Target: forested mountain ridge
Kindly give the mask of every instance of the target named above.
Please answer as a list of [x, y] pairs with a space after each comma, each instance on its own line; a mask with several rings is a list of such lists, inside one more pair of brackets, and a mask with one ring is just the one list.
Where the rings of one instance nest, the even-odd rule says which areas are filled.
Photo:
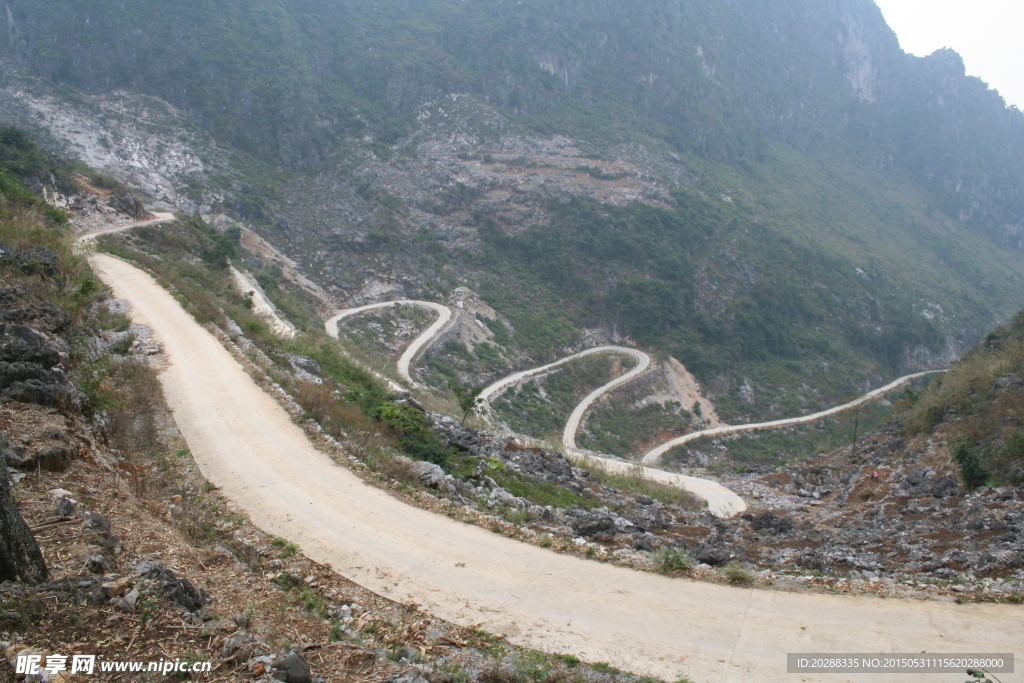
[[412, 118], [424, 102], [450, 92], [476, 93], [533, 129], [584, 137], [652, 135], [678, 150], [725, 160], [758, 157], [767, 140], [779, 140], [804, 151], [836, 145], [874, 165], [906, 170], [941, 194], [948, 213], [1018, 243], [1024, 210], [1024, 119], [977, 79], [966, 76], [959, 56], [947, 50], [922, 59], [905, 54], [871, 0], [716, 2], [653, 1], [644, 3], [503, 1], [254, 0], [229, 4], [142, 1], [135, 3], [17, 0], [8, 3], [7, 32], [0, 32], [5, 50], [45, 77], [89, 90], [127, 88], [156, 95], [190, 112], [220, 138], [298, 168], [317, 164], [336, 141], [365, 129], [388, 144], [409, 133]]
[[[342, 306], [391, 298], [447, 300], [462, 286], [479, 294], [501, 319], [488, 321], [488, 346], [436, 350], [426, 372], [467, 382], [612, 340], [683, 361], [710, 390], [726, 420], [787, 415], [826, 406], [905, 372], [943, 366], [1019, 308], [1024, 297], [1020, 243], [1024, 212], [1024, 116], [964, 70], [958, 54], [944, 50], [924, 59], [906, 55], [870, 0], [819, 2], [597, 2], [254, 0], [226, 5], [178, 1], [133, 3], [10, 1], [0, 50], [53, 93], [45, 102], [11, 76], [4, 97], [29, 102], [17, 121], [54, 129], [91, 163], [126, 181], [142, 176], [146, 203], [193, 212], [234, 214], [284, 250]], [[159, 97], [180, 109], [174, 114], [133, 93]], [[141, 110], [147, 123], [126, 133]]]

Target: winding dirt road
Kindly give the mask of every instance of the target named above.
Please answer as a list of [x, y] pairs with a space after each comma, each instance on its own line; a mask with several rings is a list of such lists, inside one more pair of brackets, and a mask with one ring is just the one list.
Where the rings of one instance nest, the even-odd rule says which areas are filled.
[[[570, 416], [563, 431], [563, 445], [567, 454], [590, 465], [615, 474], [639, 475], [646, 479], [685, 490], [705, 500], [711, 513], [720, 517], [727, 518], [746, 510], [746, 504], [736, 493], [716, 482], [644, 467], [637, 464], [605, 457], [577, 448], [574, 440], [581, 420], [586, 411], [598, 397], [644, 372], [650, 366], [650, 356], [636, 349], [616, 346], [603, 346], [585, 350], [542, 366], [514, 373], [488, 386], [482, 391], [481, 396], [488, 403], [512, 386], [544, 373], [578, 358], [599, 353], [625, 353], [637, 359], [637, 366], [594, 390], [579, 403]], [[401, 376], [412, 384], [427, 389], [411, 378], [410, 365], [422, 348], [434, 338], [451, 318], [452, 311], [442, 304], [415, 300], [403, 300], [366, 305], [344, 310], [326, 320], [325, 327], [330, 336], [338, 338], [340, 320], [368, 311], [400, 305], [413, 305], [428, 308], [438, 313], [438, 319], [412, 341], [399, 360], [398, 369]]]
[[[627, 354], [635, 358], [638, 362], [636, 366], [628, 372], [598, 388], [583, 400], [587, 407], [599, 396], [610, 389], [638, 375], [647, 369], [650, 364], [650, 357], [645, 353], [631, 348], [616, 346], [601, 346], [587, 349], [542, 366], [517, 372], [499, 380], [486, 387], [480, 394], [481, 398], [489, 402], [501, 395], [508, 388], [542, 374], [576, 359], [599, 353], [620, 353]], [[572, 447], [575, 448], [574, 436], [575, 428], [570, 438], [572, 442]], [[563, 436], [569, 433], [568, 424]], [[579, 419], [575, 421], [578, 425]]]
[[[867, 393], [851, 402], [813, 414], [761, 423], [722, 426], [688, 434], [671, 440], [649, 451], [636, 463], [605, 457], [578, 447], [575, 440], [582, 418], [593, 403], [604, 394], [625, 383], [647, 370], [651, 361], [649, 355], [632, 347], [602, 346], [585, 350], [542, 366], [514, 373], [487, 386], [480, 395], [488, 404], [510, 387], [554, 369], [574, 359], [597, 353], [625, 353], [637, 359], [636, 367], [592, 391], [576, 406], [566, 422], [562, 435], [563, 447], [567, 454], [615, 474], [638, 474], [648, 480], [684, 489], [707, 501], [709, 511], [720, 517], [731, 517], [747, 509], [746, 503], [735, 493], [719, 483], [705, 479], [673, 473], [647, 467], [658, 463], [662, 455], [674, 447], [705, 436], [720, 435], [811, 422], [856, 407], [916, 378], [939, 371], [920, 372], [902, 377], [884, 386]], [[398, 366], [399, 374], [409, 382], [422, 388], [410, 375], [410, 365], [420, 351], [450, 320], [452, 313], [448, 307], [438, 303], [415, 300], [402, 300], [367, 305], [344, 310], [334, 315], [325, 324], [328, 333], [337, 339], [340, 320], [366, 311], [400, 305], [412, 305], [428, 308], [438, 313], [438, 319], [413, 340], [400, 359]]]
[[946, 370], [937, 370], [915, 373], [901, 377], [882, 387], [871, 391], [852, 401], [817, 413], [767, 422], [738, 425], [726, 425], [684, 435], [666, 442], [646, 453], [640, 460], [645, 464], [656, 465], [665, 453], [675, 447], [705, 436], [721, 435], [767, 428], [775, 428], [790, 425], [812, 422], [863, 404], [888, 392], [914, 379]]
[[325, 322], [326, 331], [332, 337], [337, 338], [339, 334], [339, 325], [341, 320], [367, 311], [405, 305], [422, 307], [432, 310], [438, 314], [438, 318], [410, 343], [398, 361], [398, 372], [403, 379], [415, 386], [426, 388], [411, 377], [410, 368], [412, 362], [420, 351], [450, 320], [452, 313], [448, 307], [438, 303], [414, 300], [399, 300], [361, 306], [345, 310], [337, 313]]
[[[753, 590], [675, 579], [561, 555], [412, 507], [365, 483], [315, 449], [279, 405], [257, 386], [216, 339], [194, 321], [160, 285], [141, 270], [112, 257], [98, 253], [90, 258], [98, 275], [121, 297], [133, 304], [133, 319], [152, 328], [169, 361], [159, 377], [175, 419], [204, 475], [262, 529], [298, 542], [309, 557], [330, 564], [347, 577], [390, 598], [420, 604], [437, 616], [463, 625], [480, 624], [521, 644], [607, 662], [627, 670], [668, 677], [684, 674], [696, 681], [828, 681], [867, 680], [833, 675], [786, 675], [786, 652], [1011, 652], [1024, 641], [1023, 607], [1003, 605], [974, 605]], [[871, 681], [934, 683], [936, 676], [870, 676]], [[1004, 683], [1023, 681], [1020, 675], [1000, 676]]]
[[170, 212], [153, 212], [148, 215], [152, 217], [123, 224], [112, 223], [101, 229], [85, 231], [76, 236], [76, 243], [81, 245], [94, 240], [97, 236], [124, 231], [132, 228], [148, 226], [170, 221], [175, 220], [175, 215]]

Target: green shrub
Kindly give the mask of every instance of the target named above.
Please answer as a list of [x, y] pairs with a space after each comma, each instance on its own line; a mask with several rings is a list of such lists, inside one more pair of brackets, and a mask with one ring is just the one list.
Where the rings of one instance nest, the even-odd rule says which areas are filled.
[[954, 460], [958, 463], [965, 486], [970, 489], [983, 485], [989, 478], [990, 474], [980, 461], [969, 438], [965, 437], [958, 437], [951, 445], [951, 452]]
[[287, 558], [297, 553], [301, 548], [295, 543], [281, 537], [274, 536], [271, 540], [273, 545], [281, 549], [278, 555], [281, 558]]
[[312, 588], [306, 587], [299, 591], [298, 599], [306, 610], [312, 613], [320, 615], [325, 611], [327, 602], [319, 593]]
[[737, 562], [730, 562], [723, 567], [722, 571], [730, 583], [746, 585], [754, 582], [754, 577], [748, 568]]
[[291, 590], [296, 588], [302, 584], [300, 580], [287, 572], [281, 572], [272, 579], [272, 581], [285, 590]]
[[670, 547], [659, 550], [655, 555], [658, 571], [664, 574], [689, 571], [694, 565], [693, 559], [685, 549], [675, 548]]
[[1024, 432], [1019, 431], [1015, 431], [1006, 438], [1004, 449], [1004, 453], [1010, 457], [1019, 459], [1024, 457]]

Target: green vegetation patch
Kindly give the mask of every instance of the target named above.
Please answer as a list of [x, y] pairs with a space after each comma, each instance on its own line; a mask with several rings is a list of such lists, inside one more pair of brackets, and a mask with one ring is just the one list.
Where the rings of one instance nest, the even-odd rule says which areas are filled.
[[568, 362], [542, 378], [528, 381], [517, 387], [509, 388], [493, 405], [498, 417], [509, 425], [515, 431], [538, 438], [551, 437], [560, 438], [565, 423], [575, 406], [591, 391], [636, 366], [636, 359], [624, 354], [601, 354], [585, 356]]
[[599, 452], [622, 456], [643, 453], [645, 444], [650, 444], [654, 439], [665, 438], [685, 433], [692, 423], [693, 415], [674, 401], [663, 404], [652, 403], [638, 408], [631, 403], [617, 401], [613, 398], [603, 401], [588, 413], [585, 428], [577, 438], [578, 443], [585, 448]]
[[798, 461], [816, 455], [830, 452], [843, 446], [849, 446], [854, 440], [872, 432], [894, 417], [893, 404], [880, 400], [810, 423], [720, 437], [703, 437], [672, 449], [665, 455], [665, 461], [692, 465], [696, 452], [709, 453], [721, 452], [725, 463], [739, 466], [756, 465], [780, 465]]
[[931, 433], [941, 426], [952, 437], [951, 452], [967, 485], [972, 487], [987, 483], [1016, 486], [1024, 482], [1024, 310], [1007, 324], [995, 330], [919, 394], [904, 414], [908, 434]]
[[602, 484], [619, 490], [630, 495], [645, 495], [668, 504], [677, 504], [685, 508], [693, 510], [700, 510], [706, 505], [705, 501], [686, 491], [673, 486], [657, 483], [643, 477], [638, 465], [627, 473], [612, 473], [605, 470], [601, 467], [587, 462], [586, 467]]

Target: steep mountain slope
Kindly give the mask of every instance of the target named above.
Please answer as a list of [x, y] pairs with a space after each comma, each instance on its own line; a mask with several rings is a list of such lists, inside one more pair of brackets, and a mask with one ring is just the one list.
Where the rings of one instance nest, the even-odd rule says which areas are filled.
[[977, 79], [965, 77], [961, 59], [949, 50], [921, 59], [903, 54], [877, 8], [868, 0], [818, 2], [694, 3], [664, 0], [628, 6], [608, 1], [502, 2], [495, 0], [406, 2], [259, 0], [224, 7], [186, 2], [91, 3], [20, 0], [10, 3], [5, 48], [42, 76], [91, 90], [132, 89], [158, 95], [190, 111], [222, 138], [298, 167], [322, 161], [326, 146], [367, 126], [381, 142], [392, 143], [408, 132], [410, 120], [424, 102], [450, 92], [474, 92], [539, 130], [616, 138], [644, 131], [677, 147], [722, 159], [758, 158], [768, 138], [805, 150], [836, 144], [861, 153], [869, 163], [908, 170], [920, 180], [947, 194], [945, 208], [1007, 238], [1018, 235], [1024, 204], [1021, 185], [1024, 120]]
[[971, 487], [987, 483], [994, 485], [1021, 485], [1024, 481], [1024, 415], [1021, 409], [1024, 396], [1024, 313], [1018, 313], [1010, 323], [995, 330], [951, 368], [950, 372], [923, 393], [907, 415], [909, 434], [930, 432], [950, 439], [953, 459], [961, 469], [965, 482]]
[[[148, 117], [148, 125], [165, 126], [159, 140], [188, 140], [190, 166], [176, 170], [161, 197], [190, 211], [235, 213], [290, 254], [340, 305], [398, 297], [444, 299], [466, 286], [496, 312], [480, 358], [473, 344], [459, 366], [464, 380], [481, 381], [495, 361], [515, 370], [591, 344], [625, 341], [682, 361], [709, 388], [726, 420], [775, 417], [822, 408], [903, 372], [945, 365], [993, 325], [1009, 318], [1024, 298], [1020, 244], [1024, 213], [1024, 117], [976, 79], [965, 77], [958, 55], [945, 50], [923, 59], [905, 55], [869, 0], [695, 3], [659, 0], [634, 7], [611, 2], [393, 1], [253, 0], [224, 7], [178, 1], [133, 3], [12, 1], [0, 49], [52, 85], [81, 120], [110, 121], [112, 88], [155, 94], [182, 109]], [[113, 142], [112, 173], [133, 163]], [[218, 139], [197, 143], [190, 120]]]

